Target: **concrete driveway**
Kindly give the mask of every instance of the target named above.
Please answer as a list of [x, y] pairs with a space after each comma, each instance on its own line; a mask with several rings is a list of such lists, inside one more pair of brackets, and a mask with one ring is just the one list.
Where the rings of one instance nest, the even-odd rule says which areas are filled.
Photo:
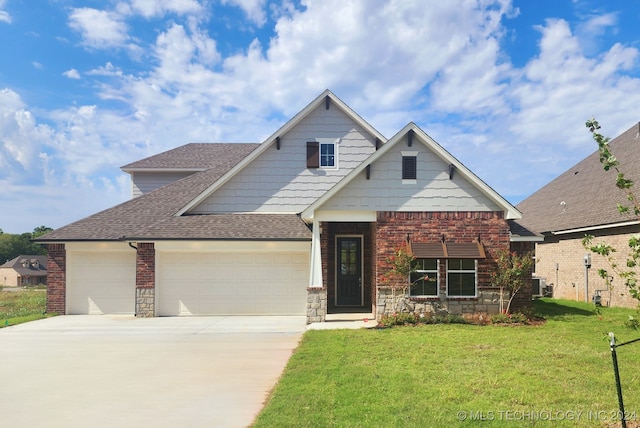
[[198, 317], [137, 319], [133, 317], [101, 316], [61, 316], [0, 329], [0, 419], [3, 426], [30, 427], [179, 427], [247, 427], [260, 411], [269, 392], [276, 383], [305, 329], [305, 317]]

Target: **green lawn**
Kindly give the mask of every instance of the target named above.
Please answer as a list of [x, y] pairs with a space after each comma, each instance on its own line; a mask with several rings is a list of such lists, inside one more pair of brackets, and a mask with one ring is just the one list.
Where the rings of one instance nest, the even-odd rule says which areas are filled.
[[[603, 308], [596, 312], [591, 304], [542, 299], [536, 302], [536, 312], [548, 319], [545, 324], [534, 326], [483, 326], [444, 324], [374, 330], [332, 330], [308, 331], [289, 362], [283, 376], [255, 423], [255, 427], [431, 427], [470, 426], [480, 423], [484, 426], [620, 426], [617, 416], [618, 403], [607, 332], [614, 332], [620, 343], [640, 337], [640, 331], [627, 328], [623, 323], [637, 311], [617, 308]], [[617, 348], [626, 410], [640, 418], [640, 342]]]
[[46, 309], [46, 290], [43, 289], [39, 290], [3, 291], [0, 291], [0, 328], [47, 317], [44, 313]]

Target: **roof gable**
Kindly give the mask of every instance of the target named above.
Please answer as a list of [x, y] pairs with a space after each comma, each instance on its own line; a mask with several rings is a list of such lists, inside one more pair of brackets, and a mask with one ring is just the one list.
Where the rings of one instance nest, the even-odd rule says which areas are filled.
[[260, 146], [195, 198], [179, 210], [175, 215], [178, 216], [191, 212], [210, 196], [250, 164], [263, 155], [270, 148], [279, 146], [281, 137], [291, 131], [318, 108], [325, 108], [336, 107], [350, 119], [363, 129], [367, 133], [382, 143], [386, 141], [385, 137], [363, 119], [354, 111], [337, 97], [330, 90], [326, 90], [263, 142]]
[[[321, 208], [331, 210], [342, 203], [332, 200], [342, 197], [347, 202], [341, 205], [345, 209], [356, 209], [385, 210], [414, 211], [499, 210], [504, 212], [505, 218], [512, 219], [521, 217], [519, 211], [503, 198], [430, 137], [414, 123], [409, 123], [383, 146], [303, 212], [302, 217], [306, 219], [312, 219], [315, 211]], [[405, 186], [400, 178], [401, 160], [400, 154], [405, 152], [418, 155], [420, 164], [429, 163], [429, 177], [420, 177], [418, 188]], [[381, 179], [389, 183], [388, 195], [383, 194], [378, 198], [373, 194], [367, 194], [366, 188], [374, 192], [380, 192], [379, 188], [367, 182], [366, 175], [379, 177], [382, 173]], [[436, 180], [445, 183], [442, 187], [440, 195], [423, 192]], [[358, 202], [353, 202], [359, 195], [367, 199], [357, 208]], [[376, 204], [390, 199], [389, 205], [381, 206]], [[348, 194], [349, 188], [353, 188], [353, 195]]]

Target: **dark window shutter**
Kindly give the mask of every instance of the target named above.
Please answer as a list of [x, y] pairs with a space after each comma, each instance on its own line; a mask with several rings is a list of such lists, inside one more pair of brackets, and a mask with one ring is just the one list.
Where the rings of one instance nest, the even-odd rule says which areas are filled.
[[307, 142], [307, 168], [319, 168], [320, 164], [319, 147], [319, 142]]
[[402, 156], [402, 179], [417, 179], [417, 156]]

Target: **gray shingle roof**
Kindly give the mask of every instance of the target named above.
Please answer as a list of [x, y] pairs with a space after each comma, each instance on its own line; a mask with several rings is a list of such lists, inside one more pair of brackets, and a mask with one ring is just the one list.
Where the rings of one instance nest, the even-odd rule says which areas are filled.
[[[632, 215], [621, 215], [617, 209], [617, 203], [627, 203], [624, 193], [615, 187], [616, 173], [612, 171], [604, 171], [599, 161], [599, 153], [597, 150], [523, 201], [516, 207], [523, 213], [519, 223], [526, 227], [539, 233], [560, 231], [618, 223], [635, 219]], [[636, 184], [636, 190], [640, 192], [640, 154], [640, 123], [635, 125], [610, 142], [610, 149], [620, 163], [621, 171]], [[591, 143], [596, 147], [595, 142]]]
[[294, 214], [285, 214], [273, 215], [267, 214], [203, 215], [174, 217], [175, 213], [223, 175], [245, 157], [257, 145], [231, 144], [223, 144], [223, 150], [215, 153], [222, 153], [210, 169], [196, 173], [183, 179], [53, 231], [34, 240], [38, 242], [111, 240], [130, 239], [142, 240], [181, 239], [265, 239], [310, 240], [312, 235], [302, 220]]
[[[41, 255], [20, 255], [2, 264], [0, 267], [5, 268], [13, 269], [22, 276], [47, 276], [47, 256]], [[29, 262], [28, 268], [23, 266], [23, 261]], [[33, 264], [37, 260], [37, 267]]]
[[259, 144], [247, 143], [190, 143], [168, 151], [131, 163], [121, 167], [122, 170], [139, 169], [199, 169], [218, 168], [222, 167], [230, 162], [237, 163], [237, 157], [240, 152], [243, 152], [245, 156], [259, 146]]

